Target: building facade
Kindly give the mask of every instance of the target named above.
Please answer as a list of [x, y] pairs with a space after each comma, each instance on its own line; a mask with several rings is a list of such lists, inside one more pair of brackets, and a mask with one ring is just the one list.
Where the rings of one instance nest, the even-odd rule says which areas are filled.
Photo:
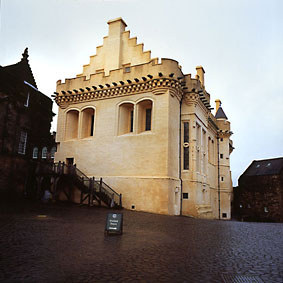
[[204, 81], [204, 69], [200, 66], [196, 68], [197, 73], [194, 78], [189, 74], [185, 75], [176, 60], [151, 58], [150, 51], [143, 51], [143, 44], [137, 44], [137, 37], [131, 38], [123, 19], [119, 18], [108, 22], [109, 34], [103, 40], [103, 45], [96, 48], [96, 55], [91, 56], [89, 64], [83, 66], [83, 72], [74, 78], [58, 81], [55, 100], [59, 107], [57, 134], [57, 152], [54, 157], [56, 161], [75, 163], [79, 169], [89, 176], [102, 177], [117, 192], [123, 194], [123, 206], [129, 209], [174, 215], [188, 215], [204, 218], [218, 218], [229, 219], [232, 188], [229, 157], [232, 150], [230, 124], [221, 106], [221, 102], [217, 100], [217, 113], [215, 117], [211, 111], [210, 94], [206, 91]]
[[28, 49], [26, 48], [23, 54], [21, 61], [15, 64], [7, 66], [0, 66], [0, 165], [0, 192], [14, 195], [35, 194], [33, 185], [35, 178], [34, 174], [39, 162], [41, 163], [48, 162], [54, 155], [56, 148], [55, 140], [50, 133], [51, 122], [53, 117], [52, 107], [53, 101], [38, 90], [33, 74], [28, 61]]
[[238, 186], [234, 190], [234, 203], [236, 215], [242, 220], [261, 221], [268, 221], [283, 222], [283, 157], [278, 158], [261, 160], [254, 160], [241, 176], [238, 181]]

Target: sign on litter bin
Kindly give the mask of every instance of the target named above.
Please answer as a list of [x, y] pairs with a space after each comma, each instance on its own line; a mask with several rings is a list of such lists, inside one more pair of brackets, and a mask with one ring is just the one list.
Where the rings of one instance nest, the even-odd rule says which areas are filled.
[[123, 214], [121, 213], [108, 213], [106, 223], [105, 231], [106, 233], [121, 234], [123, 233]]

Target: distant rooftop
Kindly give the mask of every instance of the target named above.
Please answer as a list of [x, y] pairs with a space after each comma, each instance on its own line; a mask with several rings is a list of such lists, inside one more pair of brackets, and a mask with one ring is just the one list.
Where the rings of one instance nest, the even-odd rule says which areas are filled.
[[281, 170], [283, 170], [283, 157], [279, 157], [281, 158], [268, 159], [262, 160], [254, 160], [251, 164], [243, 174], [243, 175], [248, 176], [270, 175], [276, 175], [280, 174]]

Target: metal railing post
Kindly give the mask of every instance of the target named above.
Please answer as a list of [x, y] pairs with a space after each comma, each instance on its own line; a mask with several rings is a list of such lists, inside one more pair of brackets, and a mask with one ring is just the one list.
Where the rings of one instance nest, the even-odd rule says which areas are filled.
[[122, 208], [122, 194], [120, 194], [119, 197], [119, 207]]
[[91, 191], [92, 185], [91, 187], [92, 180], [90, 177], [89, 182], [89, 186], [88, 190], [89, 188], [88, 193], [88, 207], [90, 207], [91, 199]]
[[100, 178], [100, 183], [99, 190], [101, 194], [102, 188], [102, 178]]
[[61, 161], [59, 161], [58, 166], [58, 172], [57, 172], [60, 176], [61, 174]]

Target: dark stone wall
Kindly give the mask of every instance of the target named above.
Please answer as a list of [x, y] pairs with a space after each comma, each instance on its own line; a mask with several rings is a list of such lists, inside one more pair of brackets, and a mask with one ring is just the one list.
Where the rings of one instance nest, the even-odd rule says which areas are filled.
[[259, 221], [268, 221], [283, 222], [283, 178], [282, 173], [279, 175], [273, 175], [251, 176], [241, 176], [239, 180], [239, 187], [234, 189], [235, 201], [235, 209], [240, 218], [244, 220]]
[[[51, 99], [24, 82], [25, 78], [19, 78], [15, 68], [11, 74], [10, 68], [0, 66], [0, 192], [8, 195], [21, 196], [29, 194], [33, 194], [34, 176], [34, 169], [39, 162], [45, 163], [54, 162], [50, 159], [50, 152], [52, 147], [56, 146], [54, 137], [50, 134], [50, 129], [53, 116], [52, 107], [53, 103]], [[27, 133], [27, 138], [25, 154], [18, 153], [21, 130]], [[41, 151], [44, 146], [48, 148], [49, 158], [41, 159]], [[37, 146], [39, 150], [37, 159], [33, 159], [33, 148]], [[14, 65], [18, 69], [23, 67], [28, 62], [24, 62]], [[25, 75], [29, 77], [30, 73]]]

